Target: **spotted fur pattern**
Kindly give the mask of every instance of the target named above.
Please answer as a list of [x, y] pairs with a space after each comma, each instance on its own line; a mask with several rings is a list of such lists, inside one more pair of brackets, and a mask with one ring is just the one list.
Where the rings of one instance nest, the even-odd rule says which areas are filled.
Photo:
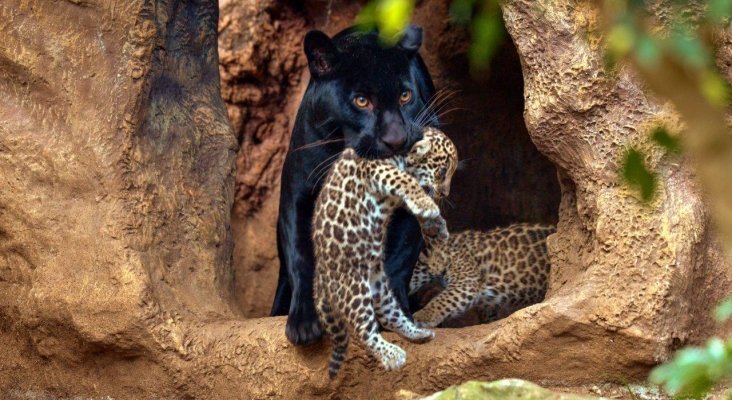
[[416, 216], [433, 244], [448, 237], [445, 222], [436, 203], [427, 193], [438, 195], [449, 192], [450, 179], [457, 166], [457, 154], [454, 144], [440, 131], [429, 127], [424, 133], [424, 139], [416, 143], [406, 157], [399, 156], [384, 160], [370, 160], [359, 158], [353, 150], [346, 149], [327, 177], [316, 203], [313, 224], [313, 239], [316, 262], [314, 293], [316, 308], [321, 322], [331, 340], [332, 354], [329, 366], [329, 377], [335, 377], [345, 357], [350, 335], [355, 335], [365, 346], [370, 354], [381, 362], [387, 370], [401, 368], [406, 361], [406, 354], [403, 349], [385, 340], [379, 332], [379, 324], [413, 341], [430, 340], [434, 335], [433, 331], [416, 326], [403, 312], [392, 292], [383, 268], [385, 235], [390, 216], [397, 207], [403, 206]]
[[547, 252], [546, 239], [556, 228], [552, 225], [526, 224], [516, 224], [486, 232], [467, 231], [451, 235], [444, 243], [435, 242], [421, 254], [410, 283], [410, 294], [435, 278], [441, 278], [447, 287], [422, 309], [414, 314], [414, 319], [421, 327], [434, 328], [447, 319], [457, 317], [473, 307], [478, 307], [481, 322], [488, 322], [504, 317], [521, 308], [542, 301], [545, 295], [550, 263]]

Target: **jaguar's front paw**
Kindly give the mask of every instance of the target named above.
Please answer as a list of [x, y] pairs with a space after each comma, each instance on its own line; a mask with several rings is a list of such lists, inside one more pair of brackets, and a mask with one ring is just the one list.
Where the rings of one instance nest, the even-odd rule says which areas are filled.
[[286, 327], [286, 336], [291, 343], [301, 346], [312, 344], [318, 342], [323, 335], [323, 331], [318, 319], [317, 315], [313, 309], [308, 310], [304, 307], [298, 307], [290, 311], [288, 317]]

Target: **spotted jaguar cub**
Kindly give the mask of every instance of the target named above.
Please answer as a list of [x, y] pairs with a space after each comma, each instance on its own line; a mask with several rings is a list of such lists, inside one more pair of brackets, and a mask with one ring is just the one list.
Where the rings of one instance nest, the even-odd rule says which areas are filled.
[[505, 316], [521, 308], [542, 301], [545, 295], [550, 263], [547, 252], [546, 239], [556, 228], [552, 225], [526, 224], [515, 224], [486, 232], [466, 231], [451, 235], [446, 241], [433, 243], [422, 253], [413, 273], [410, 285], [410, 295], [437, 276], [446, 281], [446, 288], [434, 298], [422, 309], [414, 314], [414, 320], [420, 326], [429, 328], [437, 326], [447, 319], [459, 316], [474, 306], [478, 308], [481, 322], [489, 322]]
[[385, 340], [379, 332], [379, 324], [413, 341], [427, 341], [434, 336], [433, 331], [418, 327], [403, 313], [391, 289], [383, 268], [385, 234], [390, 217], [397, 207], [404, 206], [421, 222], [424, 236], [434, 243], [446, 239], [448, 235], [445, 222], [436, 203], [427, 193], [431, 193], [438, 197], [449, 193], [450, 180], [457, 166], [457, 152], [453, 143], [442, 132], [428, 127], [424, 133], [424, 139], [416, 143], [406, 157], [398, 156], [382, 160], [361, 159], [352, 149], [346, 149], [332, 168], [316, 201], [313, 223], [313, 239], [316, 263], [314, 286], [314, 293], [316, 309], [325, 331], [330, 337], [333, 348], [329, 368], [330, 379], [335, 377], [345, 357], [350, 334], [354, 334], [365, 346], [370, 354], [380, 361], [387, 370], [400, 369], [406, 361], [406, 354], [403, 349]]

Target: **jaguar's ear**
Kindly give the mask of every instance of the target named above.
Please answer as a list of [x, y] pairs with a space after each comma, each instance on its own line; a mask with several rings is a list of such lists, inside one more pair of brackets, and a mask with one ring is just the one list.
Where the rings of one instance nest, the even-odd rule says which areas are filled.
[[430, 151], [431, 145], [430, 139], [425, 138], [415, 143], [410, 151], [408, 156], [408, 160], [409, 164], [413, 164], [418, 162], [422, 160], [427, 154]]
[[318, 30], [314, 30], [307, 33], [304, 40], [304, 49], [308, 62], [309, 69], [313, 77], [320, 78], [331, 74], [337, 69], [339, 62], [340, 54], [330, 38], [324, 33]]
[[406, 29], [401, 39], [399, 40], [398, 45], [400, 48], [411, 54], [416, 54], [420, 47], [422, 43], [422, 28], [415, 25], [410, 24]]

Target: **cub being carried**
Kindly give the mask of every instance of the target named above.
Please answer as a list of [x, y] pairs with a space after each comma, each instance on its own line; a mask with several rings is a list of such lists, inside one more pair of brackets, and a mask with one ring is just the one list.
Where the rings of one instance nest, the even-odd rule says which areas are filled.
[[330, 336], [333, 349], [329, 369], [329, 377], [335, 377], [345, 357], [350, 333], [362, 341], [370, 354], [379, 360], [387, 370], [401, 368], [406, 361], [406, 354], [403, 349], [385, 340], [379, 333], [379, 324], [413, 341], [429, 340], [435, 335], [431, 330], [419, 328], [402, 312], [384, 270], [386, 229], [393, 212], [400, 206], [406, 207], [419, 221], [426, 238], [434, 244], [447, 238], [447, 229], [438, 207], [429, 194], [439, 197], [449, 194], [450, 180], [457, 166], [457, 152], [453, 143], [442, 132], [428, 127], [424, 132], [424, 139], [416, 143], [406, 157], [398, 155], [388, 159], [361, 159], [353, 149], [346, 149], [332, 168], [316, 201], [313, 223], [313, 239], [316, 263], [314, 293], [316, 310], [326, 333]]
[[550, 263], [547, 251], [546, 238], [557, 230], [554, 225], [548, 225], [519, 223], [485, 232], [475, 231], [465, 231], [452, 235], [444, 242], [433, 241], [423, 251], [413, 273], [410, 285], [410, 295], [435, 277], [439, 277], [446, 281], [446, 288], [433, 299], [422, 309], [414, 314], [414, 320], [420, 327], [436, 327], [446, 319], [457, 317], [473, 307], [478, 307], [481, 322], [489, 322], [506, 316], [519, 309], [542, 301], [546, 292]]

